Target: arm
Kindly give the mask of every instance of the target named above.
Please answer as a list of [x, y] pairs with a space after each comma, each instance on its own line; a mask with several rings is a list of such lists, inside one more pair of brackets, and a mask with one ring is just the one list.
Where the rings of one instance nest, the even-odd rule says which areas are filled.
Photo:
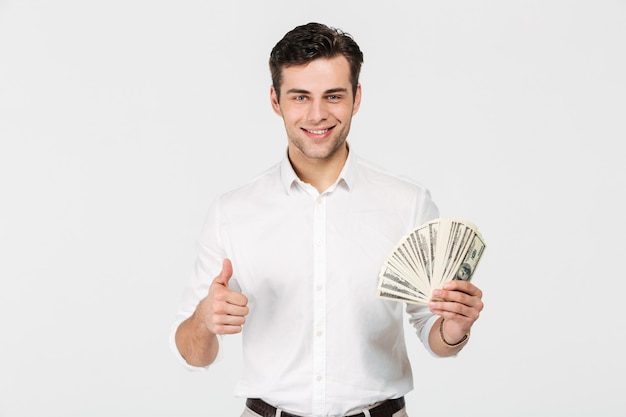
[[466, 343], [472, 326], [479, 316], [484, 306], [482, 299], [482, 291], [468, 281], [453, 280], [445, 284], [442, 290], [434, 290], [433, 297], [439, 300], [430, 302], [430, 312], [441, 316], [431, 329], [429, 335], [429, 344], [432, 351], [436, 354], [443, 357], [454, 355], [460, 351]]
[[179, 325], [175, 335], [176, 346], [183, 357], [190, 365], [201, 367], [211, 364], [217, 356], [219, 345], [216, 335], [223, 334], [233, 334], [241, 332], [248, 311], [247, 302], [247, 297], [241, 293], [228, 288], [228, 282], [232, 275], [232, 266], [230, 260], [224, 259], [221, 273], [214, 279], [209, 288], [208, 295], [199, 302], [193, 314]]

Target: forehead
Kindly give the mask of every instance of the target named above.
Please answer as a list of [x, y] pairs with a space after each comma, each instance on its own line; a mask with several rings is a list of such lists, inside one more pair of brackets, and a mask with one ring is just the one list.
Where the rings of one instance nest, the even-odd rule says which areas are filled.
[[312, 92], [321, 92], [338, 88], [344, 88], [349, 89], [351, 84], [350, 75], [350, 67], [347, 59], [340, 55], [332, 58], [322, 58], [316, 59], [306, 64], [286, 67], [282, 68], [281, 90], [286, 92], [292, 89], [299, 90], [304, 90]]

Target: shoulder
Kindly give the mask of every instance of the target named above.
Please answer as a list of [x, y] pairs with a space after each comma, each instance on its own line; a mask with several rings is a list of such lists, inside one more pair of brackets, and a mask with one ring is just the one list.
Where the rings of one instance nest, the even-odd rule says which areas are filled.
[[408, 213], [411, 220], [411, 226], [418, 225], [437, 217], [439, 213], [437, 206], [432, 199], [430, 191], [424, 184], [412, 178], [394, 173], [371, 162], [361, 158], [354, 158], [354, 190], [366, 201], [372, 206], [378, 206], [383, 205], [391, 208], [394, 213]]
[[217, 196], [215, 203], [223, 207], [240, 206], [247, 202], [251, 202], [265, 196], [274, 195], [282, 189], [280, 170], [280, 164], [274, 164], [274, 165], [240, 185], [230, 189]]
[[394, 193], [429, 194], [429, 190], [424, 184], [413, 178], [395, 173], [372, 162], [361, 157], [355, 156], [354, 160], [356, 177], [357, 182], [362, 179], [368, 187], [374, 187], [388, 190]]

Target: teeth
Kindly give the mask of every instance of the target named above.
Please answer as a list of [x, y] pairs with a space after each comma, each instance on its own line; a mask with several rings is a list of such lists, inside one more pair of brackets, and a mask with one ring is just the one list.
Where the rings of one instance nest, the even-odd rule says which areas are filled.
[[328, 131], [328, 129], [324, 129], [322, 130], [308, 130], [309, 133], [316, 134], [322, 134]]

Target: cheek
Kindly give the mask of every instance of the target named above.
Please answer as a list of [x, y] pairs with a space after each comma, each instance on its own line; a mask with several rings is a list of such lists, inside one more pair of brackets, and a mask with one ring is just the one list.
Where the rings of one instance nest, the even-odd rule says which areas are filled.
[[339, 120], [348, 121], [356, 114], [357, 110], [355, 107], [351, 106], [347, 106], [346, 108], [342, 109], [342, 113], [337, 115], [341, 116], [341, 119]]
[[286, 125], [293, 125], [304, 119], [306, 115], [306, 111], [302, 108], [289, 108], [285, 109], [283, 106], [282, 111], [282, 116], [284, 120]]

